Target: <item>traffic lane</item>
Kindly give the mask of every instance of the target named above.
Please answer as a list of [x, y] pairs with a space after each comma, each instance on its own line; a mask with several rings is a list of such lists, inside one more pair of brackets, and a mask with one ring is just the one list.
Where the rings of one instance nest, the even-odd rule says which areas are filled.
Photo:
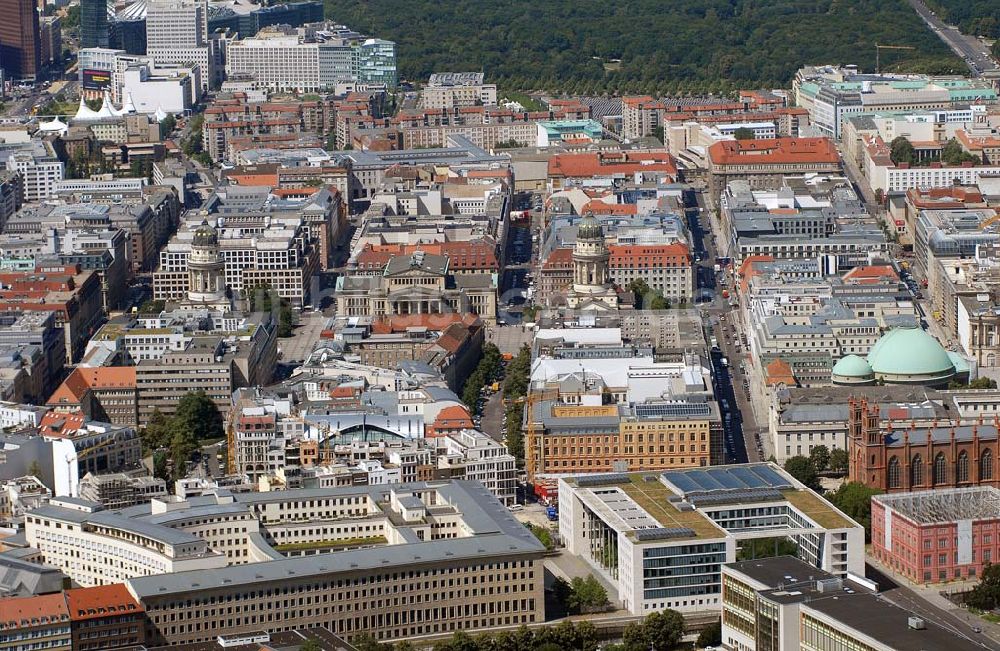
[[[739, 456], [746, 461], [763, 459], [762, 445], [759, 439], [761, 427], [757, 422], [750, 395], [749, 376], [741, 369], [742, 356], [742, 344], [737, 351], [737, 338], [740, 334], [735, 331], [735, 323], [731, 321], [719, 323], [719, 330], [715, 333], [722, 353], [726, 356], [729, 363], [728, 368], [724, 369], [730, 407], [734, 414], [733, 419], [734, 435], [738, 434], [737, 448], [740, 452]], [[730, 328], [728, 335], [726, 331], [727, 326]]]
[[[890, 602], [962, 637], [973, 644], [985, 649], [1000, 649], [1000, 641], [984, 632], [980, 625], [971, 621], [966, 621], [941, 609], [935, 607], [908, 588], [900, 586], [891, 590], [881, 593]], [[976, 628], [981, 630], [977, 633]]]
[[[714, 372], [716, 395], [720, 409], [727, 460], [737, 463], [745, 463], [748, 459], [747, 450], [743, 434], [741, 410], [732, 383], [730, 368], [725, 367], [722, 363], [724, 355], [721, 350], [714, 350], [711, 355]], [[717, 338], [722, 334], [716, 331]]]

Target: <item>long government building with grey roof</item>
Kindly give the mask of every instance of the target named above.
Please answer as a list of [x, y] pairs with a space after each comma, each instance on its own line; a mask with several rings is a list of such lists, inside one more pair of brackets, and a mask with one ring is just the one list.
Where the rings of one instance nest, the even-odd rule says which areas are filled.
[[26, 538], [48, 564], [58, 568], [82, 586], [123, 583], [147, 611], [147, 640], [155, 644], [187, 644], [209, 642], [223, 636], [280, 632], [320, 625], [348, 639], [364, 633], [388, 640], [497, 626], [528, 624], [544, 621], [543, 546], [481, 483], [468, 481], [439, 481], [380, 486], [365, 486], [233, 494], [224, 490], [187, 500], [171, 497], [119, 510], [103, 510], [99, 504], [73, 498], [58, 498], [26, 516]]

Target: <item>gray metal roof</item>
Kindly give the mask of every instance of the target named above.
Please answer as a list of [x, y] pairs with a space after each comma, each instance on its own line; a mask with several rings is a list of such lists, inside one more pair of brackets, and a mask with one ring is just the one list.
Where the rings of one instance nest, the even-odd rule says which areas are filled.
[[[481, 483], [469, 481], [452, 481], [443, 483], [425, 482], [387, 486], [369, 486], [295, 490], [294, 499], [303, 499], [360, 494], [368, 494], [381, 500], [391, 490], [436, 490], [440, 499], [459, 511], [465, 524], [473, 533], [472, 537], [383, 546], [305, 557], [299, 557], [221, 568], [133, 578], [128, 580], [132, 590], [140, 599], [171, 596], [226, 587], [310, 578], [345, 572], [369, 572], [380, 569], [391, 570], [409, 566], [466, 559], [496, 560], [508, 555], [537, 554], [544, 552], [544, 547]], [[252, 502], [262, 498], [290, 499], [290, 494], [270, 493], [235, 495], [240, 502]]]
[[167, 545], [195, 544], [206, 545], [205, 541], [192, 534], [166, 526], [132, 518], [128, 518], [113, 512], [102, 511], [88, 515], [86, 522], [112, 527], [161, 542]]

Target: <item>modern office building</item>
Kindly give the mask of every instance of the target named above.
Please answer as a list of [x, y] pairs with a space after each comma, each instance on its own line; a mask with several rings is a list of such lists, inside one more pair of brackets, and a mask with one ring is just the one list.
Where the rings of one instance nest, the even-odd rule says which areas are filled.
[[206, 0], [151, 0], [147, 3], [146, 24], [146, 53], [158, 65], [170, 64], [183, 65], [197, 64], [202, 72], [202, 86], [206, 88], [218, 86], [221, 82], [224, 71], [223, 43], [214, 38], [210, 38], [207, 26], [208, 4]]
[[559, 530], [569, 552], [579, 556], [617, 588], [617, 596], [633, 616], [669, 608], [682, 612], [717, 611], [722, 604], [722, 567], [735, 560], [740, 545], [752, 539], [782, 537], [795, 542], [803, 565], [839, 577], [864, 573], [864, 529], [815, 493], [801, 484], [774, 464], [762, 463], [674, 471], [585, 475], [559, 479]]
[[80, 48], [110, 48], [112, 43], [111, 34], [111, 26], [114, 20], [114, 4], [108, 0], [80, 0]]
[[230, 43], [226, 57], [226, 68], [228, 76], [248, 76], [264, 87], [277, 91], [313, 92], [324, 89], [336, 89], [337, 85], [347, 83], [392, 89], [397, 85], [396, 56], [396, 43], [378, 39], [346, 39], [324, 30], [310, 30], [309, 36], [286, 29], [268, 29], [254, 36]]
[[927, 620], [877, 594], [875, 584], [858, 575], [843, 577], [830, 574], [791, 556], [784, 556], [725, 564], [722, 569], [722, 648], [743, 651], [817, 651], [844, 650], [885, 651], [963, 651], [983, 648], [979, 643], [931, 620]]
[[[160, 265], [153, 278], [154, 298], [161, 300], [176, 300], [188, 297], [190, 291], [203, 292], [191, 283], [196, 280], [191, 262], [200, 255], [203, 260], [213, 257], [219, 261], [222, 273], [220, 290], [224, 293], [227, 289], [237, 296], [249, 297], [248, 293], [252, 288], [268, 286], [296, 306], [306, 305], [310, 292], [310, 280], [318, 267], [318, 253], [308, 227], [300, 214], [273, 217], [267, 213], [249, 215], [246, 204], [235, 203], [213, 219], [219, 227], [208, 226], [201, 214], [190, 214], [160, 253]], [[239, 210], [243, 208], [241, 218], [229, 219], [230, 212]]]
[[41, 72], [39, 14], [36, 8], [37, 4], [32, 0], [0, 0], [0, 40], [0, 65], [4, 73], [4, 80], [34, 80]]
[[792, 92], [796, 106], [808, 109], [813, 124], [828, 136], [839, 139], [847, 119], [853, 116], [889, 111], [916, 110], [946, 110], [973, 104], [992, 104], [997, 102], [997, 93], [987, 80], [956, 77], [933, 77], [925, 75], [862, 73], [857, 66], [822, 65], [802, 67], [796, 74], [792, 84]]

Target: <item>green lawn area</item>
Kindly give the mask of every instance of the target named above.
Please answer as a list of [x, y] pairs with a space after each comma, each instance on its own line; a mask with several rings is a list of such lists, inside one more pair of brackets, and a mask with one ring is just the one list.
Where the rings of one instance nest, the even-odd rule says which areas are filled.
[[839, 511], [808, 491], [787, 490], [781, 492], [790, 504], [821, 526], [827, 528], [844, 528], [853, 526]]
[[544, 103], [524, 93], [503, 91], [499, 94], [505, 99], [518, 102], [529, 111], [541, 111], [548, 110]]
[[674, 494], [659, 481], [645, 481], [643, 472], [629, 475], [630, 483], [619, 486], [629, 497], [658, 521], [664, 528], [691, 528], [695, 533], [696, 537], [715, 538], [724, 536], [722, 529], [705, 516], [697, 511], [681, 512], [667, 501]]
[[274, 546], [274, 549], [279, 552], [294, 551], [301, 551], [317, 549], [330, 549], [383, 544], [387, 544], [387, 539], [383, 536], [372, 536], [370, 537], [365, 537], [334, 540], [325, 540], [309, 542], [279, 544]]

